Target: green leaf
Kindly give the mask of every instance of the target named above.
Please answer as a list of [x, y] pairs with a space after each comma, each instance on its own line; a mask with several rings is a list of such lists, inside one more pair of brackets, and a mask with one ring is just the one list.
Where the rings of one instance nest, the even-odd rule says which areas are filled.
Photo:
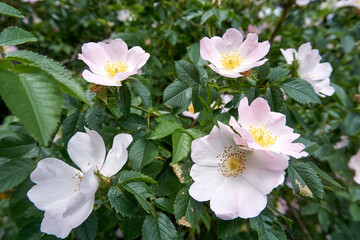
[[314, 153], [319, 149], [319, 145], [315, 142], [313, 142], [305, 138], [300, 137], [293, 141], [295, 143], [300, 143], [304, 144], [305, 148], [302, 150], [308, 153], [310, 155]]
[[330, 183], [339, 188], [344, 189], [344, 187], [342, 187], [342, 185], [337, 182], [331, 177], [326, 173], [319, 168], [316, 164], [312, 162], [308, 162], [308, 165], [312, 167], [318, 175]]
[[135, 91], [142, 100], [142, 102], [147, 109], [150, 109], [152, 106], [151, 94], [147, 87], [146, 87], [138, 80], [130, 80], [130, 82], [134, 88]]
[[347, 114], [344, 120], [345, 129], [347, 134], [351, 136], [356, 135], [360, 130], [360, 114], [356, 112], [351, 112]]
[[6, 104], [14, 114], [18, 116], [27, 129], [37, 138], [42, 145], [46, 145], [50, 142], [59, 122], [62, 102], [61, 94], [53, 80], [46, 75], [41, 73], [29, 73], [17, 75], [8, 71], [0, 70], [0, 93]]
[[162, 138], [171, 134], [177, 129], [181, 128], [181, 126], [178, 122], [174, 121], [161, 121], [156, 127], [153, 133], [151, 134], [150, 139], [158, 139]]
[[174, 210], [173, 207], [174, 203], [174, 199], [164, 198], [159, 198], [154, 201], [155, 206], [161, 209], [170, 213], [170, 214], [174, 214]]
[[349, 53], [354, 47], [355, 45], [355, 41], [353, 37], [349, 35], [342, 35], [341, 38], [341, 45], [345, 53]]
[[217, 222], [217, 235], [219, 239], [221, 238], [230, 237], [240, 232], [242, 224], [244, 224], [244, 220], [240, 218], [236, 218], [238, 219], [230, 220], [224, 220], [218, 219]]
[[181, 81], [186, 82], [188, 86], [193, 86], [200, 82], [200, 76], [199, 72], [196, 67], [192, 64], [186, 61], [182, 60], [175, 62], [175, 66], [178, 80]]
[[287, 95], [295, 100], [300, 103], [321, 103], [320, 99], [318, 97], [314, 91], [313, 87], [307, 82], [305, 80], [297, 78], [292, 78], [294, 79], [287, 80], [283, 82], [280, 86], [285, 92]]
[[158, 154], [158, 148], [154, 143], [154, 142], [150, 140], [146, 140], [144, 137], [133, 142], [129, 150], [129, 159], [132, 169], [136, 170], [140, 170], [140, 169], [153, 161]]
[[127, 130], [134, 131], [138, 131], [142, 129], [146, 129], [147, 127], [147, 123], [145, 119], [143, 117], [136, 114], [131, 114], [130, 112], [130, 114], [119, 119], [119, 123], [121, 127], [125, 128]]
[[351, 216], [354, 221], [360, 221], [360, 206], [356, 205], [358, 204], [352, 203], [349, 208], [349, 211]]
[[252, 228], [256, 230], [258, 232], [259, 240], [285, 240], [287, 239], [285, 233], [280, 224], [277, 220], [275, 216], [272, 212], [268, 210], [264, 210], [262, 213], [255, 218], [251, 218], [250, 220], [250, 224]]
[[290, 71], [280, 66], [273, 68], [271, 68], [270, 73], [268, 79], [269, 77], [269, 82], [272, 83], [282, 80], [282, 79], [286, 78]]
[[324, 193], [323, 186], [319, 178], [314, 170], [307, 163], [296, 161], [289, 161], [288, 173], [291, 183], [295, 190], [297, 194], [313, 201], [320, 202], [323, 198]]
[[267, 89], [266, 93], [263, 97], [267, 100], [270, 107], [272, 111], [279, 112], [281, 109], [283, 105], [284, 99], [283, 93], [281, 91], [278, 87], [274, 87], [272, 86], [268, 88]]
[[14, 17], [23, 18], [24, 18], [24, 17], [19, 10], [15, 9], [15, 8], [4, 3], [0, 2], [0, 14], [1, 14]]
[[121, 192], [117, 186], [114, 186], [109, 189], [107, 196], [111, 206], [115, 209], [116, 212], [121, 214], [122, 216], [129, 217], [135, 217], [138, 206], [136, 205], [125, 196], [123, 192]]
[[139, 181], [146, 182], [152, 184], [157, 185], [157, 183], [154, 179], [139, 172], [133, 171], [121, 171], [118, 178], [118, 184], [122, 184], [133, 181]]
[[266, 62], [262, 65], [259, 67], [258, 68], [257, 78], [260, 80], [264, 80], [268, 78], [267, 77], [269, 73], [270, 69], [270, 64], [268, 60], [267, 62]]
[[122, 114], [124, 116], [128, 115], [130, 113], [131, 95], [129, 90], [125, 83], [121, 87], [117, 87], [115, 90], [115, 97], [116, 103]]
[[210, 18], [214, 15], [214, 14], [212, 10], [208, 10], [210, 11], [205, 12], [202, 17], [201, 20], [200, 24], [202, 25]]
[[9, 158], [14, 158], [21, 157], [33, 149], [37, 147], [34, 139], [28, 135], [24, 134], [19, 134], [0, 139], [0, 157]]
[[207, 63], [208, 62], [201, 58], [200, 53], [200, 45], [199, 43], [195, 43], [188, 47], [188, 55], [192, 63], [193, 63], [197, 66], [203, 66], [207, 64]]
[[123, 185], [124, 189], [134, 195], [137, 200], [146, 212], [148, 213], [152, 212], [153, 213], [154, 211], [151, 205], [147, 200], [147, 198], [155, 198], [153, 194], [145, 183], [141, 182], [128, 182]]
[[143, 216], [139, 216], [129, 219], [125, 218], [123, 232], [125, 240], [131, 240], [140, 236], [142, 231], [142, 227], [145, 217]]
[[190, 196], [188, 191], [188, 187], [185, 187], [180, 190], [177, 195], [175, 201], [174, 206], [174, 210], [175, 216], [179, 224], [182, 225], [189, 227], [194, 227], [199, 223], [203, 210], [203, 204], [195, 200]]
[[16, 186], [25, 180], [35, 168], [35, 165], [33, 161], [29, 159], [14, 159], [9, 161], [2, 165], [1, 164], [0, 173], [0, 192], [6, 191], [7, 190]]
[[191, 129], [186, 129], [185, 132], [189, 134], [190, 134], [193, 139], [197, 139], [205, 136], [206, 134], [201, 131], [201, 130], [194, 128], [189, 128]]
[[31, 33], [20, 28], [16, 27], [9, 27], [7, 28], [1, 32], [0, 37], [0, 46], [4, 46], [19, 45], [28, 42], [33, 42], [37, 41], [37, 38]]
[[164, 90], [164, 103], [169, 106], [172, 107], [187, 107], [190, 105], [191, 93], [191, 88], [187, 83], [178, 81], [176, 81], [172, 83]]
[[31, 63], [51, 75], [57, 82], [60, 86], [61, 90], [69, 94], [90, 105], [89, 101], [87, 100], [85, 92], [82, 88], [81, 85], [72, 78], [66, 69], [65, 69], [58, 63], [49, 58], [30, 51], [20, 50], [21, 51], [10, 52], [6, 57], [6, 59], [14, 60], [20, 62], [27, 63]]
[[87, 125], [90, 129], [98, 131], [98, 130], [102, 128], [103, 118], [103, 109], [97, 108], [90, 108], [86, 111], [85, 116], [85, 121]]
[[97, 221], [97, 217], [94, 211], [93, 211], [87, 219], [81, 225], [74, 229], [74, 231], [76, 239], [83, 240], [91, 240], [95, 239], [97, 231], [97, 225], [98, 225]]
[[64, 120], [62, 128], [62, 134], [63, 132], [62, 138], [65, 145], [67, 145], [68, 142], [73, 135], [77, 132], [83, 132], [85, 131], [84, 127], [85, 125], [85, 121], [84, 114], [80, 112], [75, 112]]
[[40, 229], [41, 223], [37, 221], [36, 222], [32, 222], [25, 225], [21, 228], [16, 236], [16, 240], [39, 240], [45, 234], [41, 232], [40, 233]]
[[200, 97], [204, 99], [207, 99], [207, 93], [205, 87], [200, 85], [197, 85], [192, 87], [192, 103], [194, 108], [194, 112], [198, 112], [202, 110], [204, 107], [201, 101]]
[[173, 240], [177, 239], [177, 232], [174, 226], [169, 218], [164, 214], [160, 212], [155, 216], [151, 215], [147, 216], [143, 224], [142, 231], [142, 239], [145, 240]]
[[175, 163], [183, 159], [187, 156], [190, 151], [191, 147], [192, 137], [188, 134], [187, 133], [182, 131], [183, 130], [177, 130], [172, 134], [173, 154], [172, 163]]

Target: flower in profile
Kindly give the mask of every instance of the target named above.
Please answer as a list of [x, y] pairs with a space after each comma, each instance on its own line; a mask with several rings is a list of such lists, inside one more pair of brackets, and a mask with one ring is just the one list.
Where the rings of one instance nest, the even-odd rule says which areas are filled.
[[195, 120], [198, 118], [199, 112], [197, 112], [195, 113], [194, 107], [192, 103], [190, 103], [190, 105], [188, 107], [188, 111], [186, 111], [182, 112], [182, 114], [183, 116], [191, 118]]
[[284, 50], [282, 48], [281, 51], [286, 60], [288, 64], [292, 64], [295, 61], [297, 61], [299, 65], [298, 72], [297, 72], [300, 77], [310, 83], [314, 89], [314, 90], [320, 97], [331, 96], [336, 91], [330, 84], [330, 76], [332, 72], [332, 68], [329, 62], [320, 63], [321, 57], [318, 50], [312, 48], [310, 43], [306, 43], [301, 45], [297, 51], [292, 48]]
[[28, 191], [27, 196], [34, 204], [39, 209], [45, 211], [44, 218], [41, 224], [41, 231], [48, 234], [52, 234], [60, 238], [64, 238], [68, 236], [72, 229], [77, 227], [87, 219], [92, 212], [95, 198], [95, 193], [99, 185], [99, 180], [93, 171], [98, 170], [100, 174], [106, 177], [110, 177], [117, 173], [127, 161], [128, 153], [126, 149], [132, 141], [131, 135], [127, 134], [119, 134], [115, 136], [112, 147], [106, 157], [104, 162], [106, 152], [105, 145], [102, 138], [96, 131], [92, 131], [86, 128], [86, 133], [78, 132], [71, 138], [68, 144], [68, 153], [73, 162], [82, 170], [80, 171], [60, 160], [55, 158], [47, 158], [40, 160], [35, 170], [31, 173], [30, 178], [36, 185]]
[[351, 157], [349, 162], [348, 165], [349, 168], [355, 171], [355, 175], [354, 178], [353, 178], [356, 183], [360, 184], [360, 149], [355, 155]]
[[151, 55], [147, 54], [141, 47], [137, 46], [134, 47], [129, 50], [127, 44], [121, 39], [110, 40], [108, 44], [102, 42], [94, 43], [92, 42], [84, 44], [81, 49], [83, 53], [78, 55], [78, 58], [83, 61], [89, 66], [90, 70], [85, 70], [82, 74], [85, 80], [92, 83], [109, 86], [122, 86], [121, 82], [129, 77], [129, 76], [140, 73], [140, 70], [145, 64]]
[[9, 54], [9, 53], [17, 51], [19, 49], [15, 46], [4, 46], [2, 47], [5, 54]]
[[355, 7], [359, 9], [360, 9], [360, 0], [341, 0], [337, 2], [334, 5], [334, 7], [335, 9], [343, 7]]
[[210, 134], [204, 137], [194, 140], [191, 147], [191, 157], [195, 164], [191, 168], [190, 175], [194, 181], [189, 190], [189, 194], [196, 200], [201, 202], [210, 200], [210, 207], [215, 213], [217, 217], [226, 220], [230, 220], [238, 217], [245, 218], [251, 218], [257, 216], [265, 207], [267, 203], [267, 195], [276, 187], [284, 181], [284, 171], [288, 165], [288, 156], [282, 155], [272, 152], [259, 150], [253, 151], [239, 147], [234, 140], [235, 133], [230, 127], [218, 122], [219, 128], [214, 126]]
[[309, 4], [310, 0], [296, 0], [296, 4], [299, 6], [304, 6], [308, 4]]
[[239, 121], [236, 121], [234, 117], [231, 117], [229, 124], [234, 130], [240, 134], [240, 136], [235, 136], [235, 140], [238, 145], [245, 146], [255, 150], [264, 150], [292, 156], [296, 158], [306, 157], [308, 154], [302, 150], [306, 147], [301, 143], [293, 143], [293, 141], [299, 137], [299, 134], [294, 133], [292, 128], [286, 126], [286, 116], [283, 114], [271, 111], [269, 106], [266, 100], [261, 98], [256, 98], [249, 106], [248, 99], [246, 98], [241, 99], [238, 110]]
[[230, 28], [225, 33], [222, 38], [215, 36], [210, 39], [206, 37], [200, 41], [200, 51], [201, 57], [211, 63], [209, 67], [220, 75], [231, 78], [235, 78], [243, 76], [241, 73], [249, 70], [253, 68], [264, 64], [268, 60], [266, 59], [260, 60], [267, 54], [270, 48], [269, 42], [267, 41], [259, 43], [257, 34], [249, 33], [245, 41], [243, 41], [243, 35], [238, 29]]

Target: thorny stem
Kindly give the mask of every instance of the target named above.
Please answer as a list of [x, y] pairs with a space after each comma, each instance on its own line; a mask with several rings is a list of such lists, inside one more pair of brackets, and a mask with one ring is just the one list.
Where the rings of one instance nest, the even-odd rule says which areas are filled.
[[282, 15], [273, 32], [272, 33], [272, 34], [269, 41], [270, 43], [271, 44], [281, 28], [291, 7], [294, 3], [294, 1], [292, 0], [288, 1], [284, 4], [284, 9], [282, 13]]

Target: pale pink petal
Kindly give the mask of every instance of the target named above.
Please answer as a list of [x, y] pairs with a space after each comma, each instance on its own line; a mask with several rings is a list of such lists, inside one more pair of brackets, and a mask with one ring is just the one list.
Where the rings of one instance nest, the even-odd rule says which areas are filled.
[[134, 68], [134, 71], [130, 72], [120, 72], [116, 73], [113, 79], [114, 82], [121, 85], [121, 81], [125, 80], [126, 79], [130, 76], [138, 73], [135, 70]]
[[83, 45], [81, 49], [83, 54], [79, 54], [78, 57], [79, 59], [84, 61], [89, 67], [91, 71], [95, 73], [100, 75], [104, 75], [106, 72], [105, 67], [106, 63], [109, 59], [109, 57], [101, 44], [97, 43], [90, 42]]
[[183, 116], [191, 118], [195, 120], [198, 118], [199, 112], [195, 113], [192, 113], [188, 111], [186, 111], [182, 112], [182, 114]]
[[350, 160], [348, 164], [349, 168], [355, 171], [354, 181], [359, 184], [360, 184], [360, 149], [355, 155], [350, 158]]
[[115, 62], [119, 60], [125, 60], [127, 56], [128, 52], [128, 47], [126, 43], [121, 39], [114, 39], [116, 40], [111, 40], [108, 44], [100, 42], [99, 44], [101, 45], [110, 59], [108, 59], [110, 63]]
[[241, 99], [238, 110], [238, 121], [241, 127], [247, 129], [252, 125], [256, 126], [254, 127], [259, 127], [258, 125], [266, 123], [269, 117], [270, 112], [270, 108], [266, 100], [262, 98], [256, 98], [250, 105], [249, 107], [248, 103], [248, 99], [246, 97], [242, 99]]
[[83, 172], [87, 172], [93, 166], [96, 170], [100, 170], [103, 164], [105, 157], [105, 153], [106, 151], [104, 142], [101, 136], [95, 131], [90, 130], [85, 127], [86, 133], [78, 132], [69, 140], [68, 147], [68, 152], [70, 157], [73, 161]]
[[289, 157], [287, 156], [267, 151], [255, 151], [246, 157], [246, 169], [242, 175], [242, 176], [258, 190], [264, 194], [269, 194], [272, 190], [278, 186], [283, 183], [285, 174], [284, 170], [288, 167], [288, 163]]
[[[238, 30], [234, 28], [230, 28], [229, 30], [228, 28], [221, 39], [221, 47], [219, 46], [220, 44], [215, 44], [215, 48], [216, 46], [218, 50], [222, 49], [221, 53], [227, 53], [227, 52], [239, 49], [241, 45], [243, 42], [243, 37], [242, 33]], [[214, 38], [217, 39], [219, 38]]]
[[61, 201], [67, 202], [69, 198], [71, 198], [78, 193], [79, 190], [80, 180], [83, 174], [79, 171], [60, 160], [55, 158], [45, 158], [39, 162], [35, 170], [31, 173], [30, 177], [31, 181], [37, 184], [30, 189], [27, 194], [28, 198], [33, 202], [36, 207], [42, 210], [46, 210], [48, 206], [57, 201], [59, 205]]
[[[129, 71], [133, 71], [135, 70], [137, 73], [137, 70], [143, 67], [148, 60], [150, 56], [150, 54], [145, 52], [141, 47], [136, 46], [136, 47], [131, 48], [128, 53], [126, 60], [126, 62], [129, 66]], [[131, 69], [132, 68], [133, 68], [135, 69]]]
[[211, 64], [209, 65], [208, 65], [212, 70], [223, 76], [231, 78], [237, 78], [242, 76], [241, 74], [234, 72], [226, 70], [219, 68], [218, 69], [215, 65]]
[[252, 63], [248, 65], [242, 64], [238, 67], [234, 69], [234, 71], [243, 72], [247, 71], [253, 68], [263, 65], [268, 59], [266, 59]]
[[331, 74], [333, 69], [332, 68], [330, 64], [331, 63], [326, 62], [325, 63], [321, 63], [316, 66], [313, 71], [309, 73], [311, 76], [312, 80], [321, 80], [329, 78]]
[[300, 76], [305, 75], [308, 73], [309, 73], [314, 70], [316, 66], [320, 63], [321, 57], [319, 54], [319, 52], [316, 48], [309, 53], [302, 59], [300, 59], [300, 66], [298, 72]]
[[87, 81], [91, 83], [93, 83], [106, 86], [122, 86], [121, 82], [120, 81], [124, 79], [122, 79], [117, 81], [109, 76], [102, 76], [94, 74], [87, 70], [84, 70], [82, 74], [83, 78]]
[[[220, 66], [220, 61], [219, 63], [220, 55], [216, 49], [213, 42], [209, 38], [205, 37], [206, 38], [201, 39], [200, 44], [200, 54], [203, 59], [208, 61], [217, 66]], [[213, 40], [215, 37], [212, 38]], [[216, 37], [216, 38], [220, 38], [218, 37]]]
[[294, 55], [296, 59], [297, 54], [296, 50], [292, 48], [290, 48], [285, 50], [281, 49], [280, 49], [287, 63], [288, 64], [292, 64], [292, 63], [294, 60]]
[[[251, 52], [249, 52], [245, 55], [244, 56], [242, 52], [240, 52], [240, 55], [245, 57], [245, 59], [242, 65], [251, 65], [255, 62], [260, 60], [261, 59], [266, 56], [269, 51], [270, 47], [270, 43], [267, 41], [259, 43], [257, 41], [255, 45], [253, 42], [254, 47]], [[249, 35], [246, 40], [249, 39]], [[245, 45], [245, 42], [244, 43]]]
[[309, 4], [310, 0], [296, 0], [296, 4], [299, 6], [304, 6], [308, 4]]
[[106, 158], [106, 160], [103, 166], [100, 171], [100, 172], [103, 176], [110, 177], [117, 173], [124, 165], [126, 162], [128, 158], [128, 154], [127, 147], [129, 146], [133, 139], [131, 135], [129, 134], [119, 134], [114, 137], [113, 145], [108, 154]]
[[233, 139], [233, 130], [229, 127], [225, 125], [220, 122], [218, 122], [220, 129], [214, 126], [209, 135], [195, 140], [192, 142], [191, 151], [191, 157], [193, 161], [197, 164], [202, 166], [206, 166], [217, 167], [219, 162], [218, 156], [224, 152], [225, 147], [235, 146], [236, 145]]
[[227, 178], [225, 182], [216, 191], [213, 195], [210, 201], [210, 208], [215, 212], [216, 216], [220, 218], [225, 220], [229, 220], [234, 219], [238, 217], [245, 218], [249, 218], [256, 217], [266, 206], [267, 201], [267, 197], [246, 180], [240, 176], [236, 178]]
[[321, 81], [313, 81], [309, 82], [313, 87], [315, 92], [321, 97], [330, 96], [332, 96], [333, 95], [335, 91], [334, 87], [330, 86], [330, 80], [329, 78]]
[[310, 42], [302, 44], [299, 48], [298, 51], [297, 59], [300, 61], [301, 61], [311, 52], [312, 48], [312, 47]]
[[65, 238], [69, 235], [73, 228], [70, 224], [68, 224], [67, 220], [62, 217], [62, 213], [60, 212], [49, 211], [45, 212], [43, 220], [40, 227], [41, 232], [43, 232], [49, 234], [54, 235], [59, 238]]
[[194, 164], [191, 169], [190, 175], [195, 182], [190, 186], [189, 193], [191, 197], [200, 202], [210, 200], [213, 194], [216, 190], [224, 182], [226, 178], [219, 172], [217, 167], [213, 167], [201, 166]]

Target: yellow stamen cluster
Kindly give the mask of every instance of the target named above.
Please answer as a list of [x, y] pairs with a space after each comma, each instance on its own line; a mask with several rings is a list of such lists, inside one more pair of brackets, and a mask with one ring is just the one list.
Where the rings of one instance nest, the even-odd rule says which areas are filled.
[[237, 67], [244, 61], [245, 57], [240, 57], [239, 51], [238, 50], [234, 50], [231, 52], [225, 53], [227, 54], [221, 53], [220, 63], [221, 62], [223, 66], [224, 67], [228, 69], [233, 69]]
[[127, 63], [123, 60], [117, 60], [116, 62], [110, 63], [108, 60], [107, 63], [105, 66], [105, 70], [112, 76], [119, 72], [125, 72], [127, 71], [129, 67]]
[[243, 172], [246, 168], [245, 164], [246, 160], [246, 157], [244, 152], [237, 150], [232, 146], [228, 147], [225, 147], [224, 152], [216, 157], [220, 160], [220, 161], [218, 165], [219, 166], [218, 170], [223, 176], [230, 177], [237, 177], [238, 175], [243, 173]]
[[194, 108], [192, 103], [191, 103], [188, 108], [188, 111], [193, 114], [194, 112]]
[[253, 125], [252, 124], [249, 128], [249, 131], [252, 135], [255, 141], [255, 142], [264, 147], [269, 147], [275, 144], [278, 137], [276, 136], [274, 137], [270, 131], [269, 131], [266, 126], [265, 128], [262, 123], [260, 128], [253, 127], [255, 126]]

